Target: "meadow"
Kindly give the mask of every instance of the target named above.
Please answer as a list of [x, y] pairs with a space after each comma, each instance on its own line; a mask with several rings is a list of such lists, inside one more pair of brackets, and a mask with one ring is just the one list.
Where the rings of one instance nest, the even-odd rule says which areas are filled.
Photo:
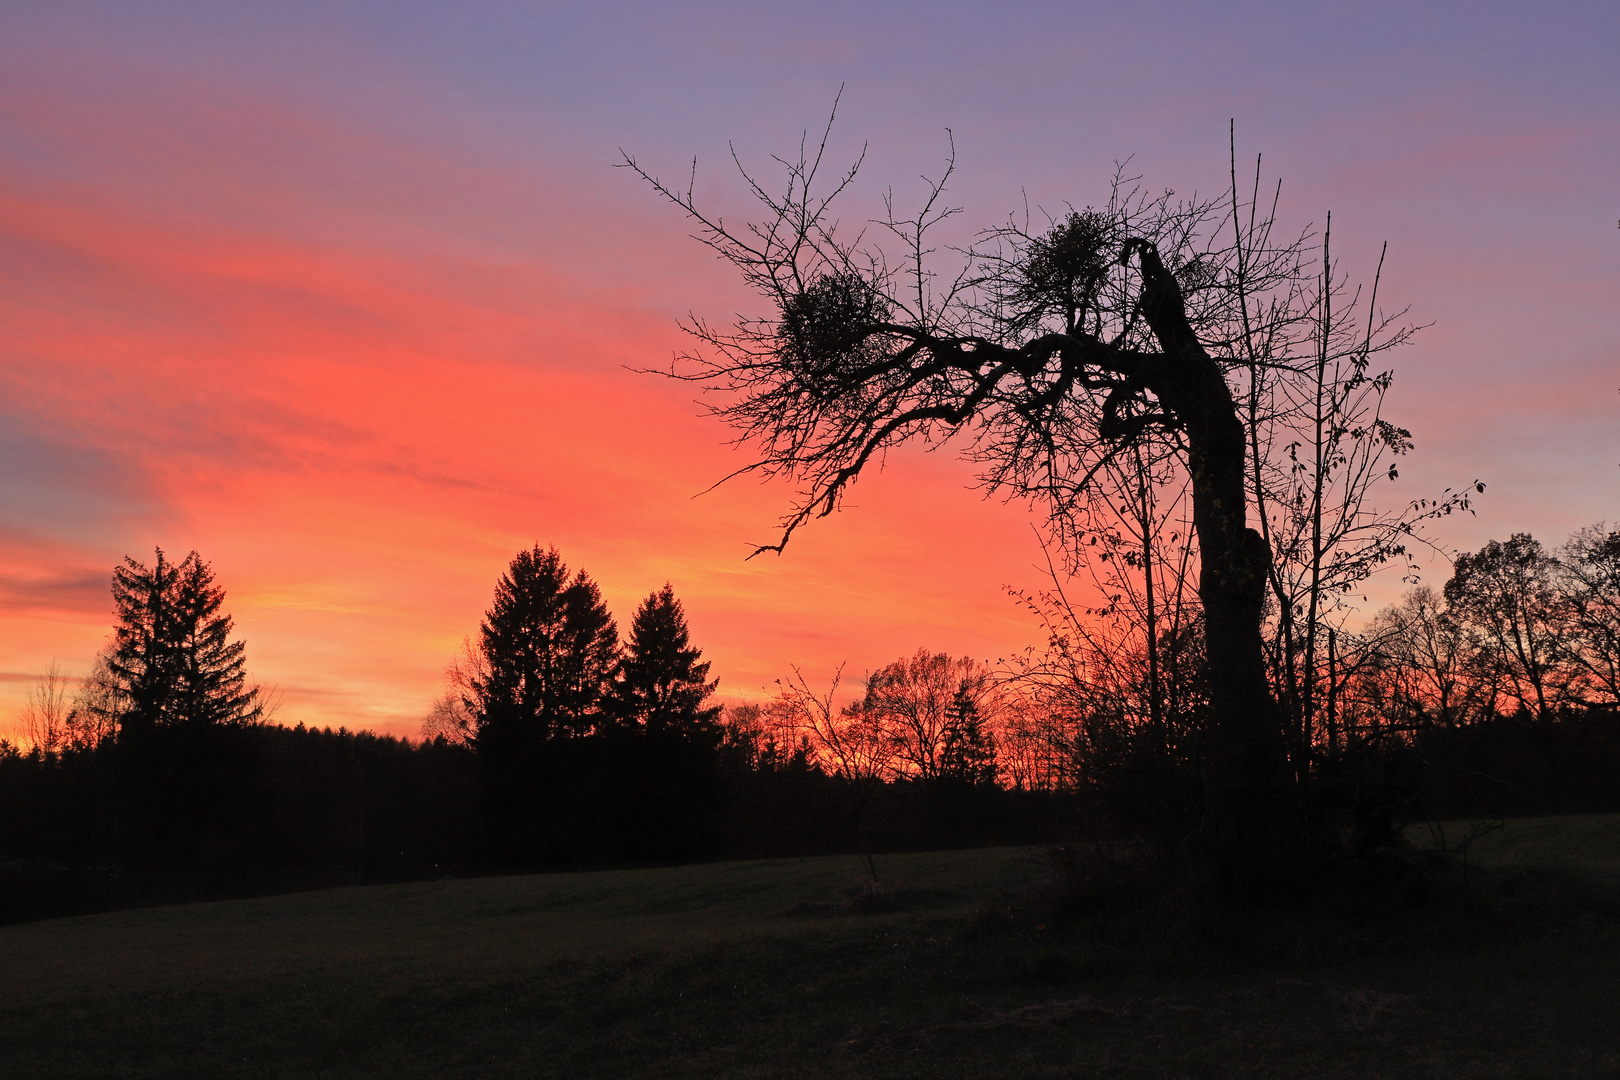
[[863, 889], [864, 863], [846, 856], [334, 889], [259, 899], [132, 910], [0, 927], [0, 1077], [39, 1077], [1280, 1077], [1620, 1077], [1620, 814], [1514, 820], [1468, 845], [1469, 891], [1433, 897], [1425, 907], [1351, 919], [1299, 911], [1243, 912], [1201, 932], [1148, 913], [1127, 936], [1081, 914], [1059, 919], [1049, 852], [1021, 847], [878, 857], [886, 895]]

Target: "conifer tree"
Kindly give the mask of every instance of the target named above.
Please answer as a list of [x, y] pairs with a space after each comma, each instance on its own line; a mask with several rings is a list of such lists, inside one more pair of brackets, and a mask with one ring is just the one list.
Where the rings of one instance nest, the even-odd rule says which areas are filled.
[[997, 772], [995, 738], [986, 730], [977, 700], [965, 686], [956, 691], [948, 710], [947, 723], [940, 755], [939, 775], [978, 784], [993, 783]]
[[555, 547], [543, 552], [538, 546], [518, 554], [497, 584], [494, 600], [481, 627], [482, 672], [471, 679], [466, 705], [477, 721], [476, 743], [485, 754], [525, 753], [558, 736], [589, 734], [600, 718], [600, 707], [618, 665], [618, 632], [596, 585], [582, 569], [571, 578]]
[[692, 646], [683, 607], [667, 582], [662, 589], [649, 595], [636, 612], [619, 675], [614, 688], [613, 709], [620, 722], [651, 734], [673, 734], [689, 738], [717, 736], [716, 720], [721, 708], [704, 706], [719, 681], [706, 681], [710, 664], [700, 660], [702, 651]]
[[120, 721], [121, 729], [253, 722], [263, 715], [256, 690], [247, 685], [244, 671], [245, 643], [231, 640], [232, 618], [222, 612], [224, 589], [215, 584], [212, 569], [194, 550], [176, 565], [158, 548], [151, 568], [128, 556], [114, 571], [112, 589], [117, 618], [107, 670], [126, 702]]

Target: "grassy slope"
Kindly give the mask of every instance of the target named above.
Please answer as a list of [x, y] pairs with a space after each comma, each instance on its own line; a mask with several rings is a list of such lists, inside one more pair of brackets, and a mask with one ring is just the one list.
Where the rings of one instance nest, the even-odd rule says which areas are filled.
[[[40, 1076], [732, 1076], [1445, 1077], [1620, 1076], [1620, 930], [1606, 918], [1561, 919], [1556, 932], [1372, 952], [1333, 964], [1233, 958], [1178, 965], [1155, 961], [1151, 942], [1132, 952], [1021, 923], [985, 925], [986, 904], [1037, 884], [1046, 871], [1041, 852], [1011, 849], [885, 857], [879, 867], [902, 901], [897, 912], [822, 910], [861, 881], [855, 859], [812, 859], [331, 890], [269, 899], [134, 911], [0, 928], [0, 1077]], [[1620, 889], [1620, 817], [1517, 821], [1472, 846], [1474, 865], [1578, 875], [1526, 878], [1530, 888], [1584, 874], [1589, 891]]]

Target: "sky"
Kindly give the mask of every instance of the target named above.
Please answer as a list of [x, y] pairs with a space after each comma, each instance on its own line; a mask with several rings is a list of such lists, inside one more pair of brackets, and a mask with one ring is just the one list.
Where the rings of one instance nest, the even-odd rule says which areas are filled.
[[[256, 680], [281, 692], [280, 722], [415, 734], [460, 640], [475, 633], [497, 578], [518, 549], [551, 546], [597, 581], [623, 628], [644, 596], [670, 582], [727, 700], [760, 700], [796, 665], [823, 683], [842, 662], [853, 675], [924, 647], [993, 661], [1040, 642], [1039, 628], [1007, 592], [1040, 588], [1045, 565], [1029, 508], [976, 490], [971, 469], [944, 452], [900, 451], [856, 487], [842, 512], [802, 530], [783, 555], [745, 560], [792, 502], [791, 485], [742, 479], [699, 494], [749, 460], [686, 385], [646, 374], [686, 346], [678, 323], [693, 312], [721, 321], [758, 306], [672, 209], [617, 162], [625, 152], [662, 177], [693, 177], [699, 200], [738, 221], [750, 208], [729, 153], [763, 176], [839, 103], [833, 158], [868, 152], [848, 212], [869, 215], [890, 186], [903, 206], [957, 149], [949, 198], [971, 231], [1021, 208], [1101, 202], [1118, 159], [1153, 187], [1214, 194], [1226, 186], [1229, 121], [1241, 156], [1283, 181], [1282, 217], [1300, 229], [1333, 214], [1334, 248], [1346, 272], [1365, 280], [1390, 244], [1379, 295], [1425, 327], [1398, 357], [1388, 414], [1415, 434], [1417, 449], [1379, 499], [1395, 504], [1482, 479], [1474, 515], [1443, 521], [1435, 539], [1457, 551], [1524, 530], [1553, 545], [1579, 526], [1620, 517], [1620, 9], [1613, 4], [845, 3], [760, 4], [86, 3], [11, 0], [0, 9], [0, 735], [47, 664], [82, 673], [111, 630], [110, 571], [122, 558], [197, 550], [214, 568]], [[1399, 592], [1398, 580], [1371, 588], [1372, 605]]]

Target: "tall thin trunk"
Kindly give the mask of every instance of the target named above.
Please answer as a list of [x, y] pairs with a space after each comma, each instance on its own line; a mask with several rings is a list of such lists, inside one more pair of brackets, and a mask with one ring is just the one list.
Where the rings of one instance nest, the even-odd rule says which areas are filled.
[[1338, 732], [1337, 699], [1338, 690], [1336, 642], [1336, 630], [1330, 627], [1328, 631], [1328, 703], [1326, 733], [1326, 756], [1330, 761], [1337, 757]]
[[1155, 591], [1153, 534], [1154, 526], [1150, 496], [1149, 482], [1140, 447], [1134, 449], [1138, 482], [1139, 524], [1141, 529], [1145, 600], [1145, 627], [1147, 642], [1149, 722], [1156, 750], [1164, 751], [1166, 743], [1163, 725], [1163, 698], [1160, 682], [1156, 600]]
[[1165, 354], [1164, 364], [1146, 375], [1147, 386], [1185, 424], [1193, 495], [1193, 517], [1201, 552], [1200, 598], [1204, 609], [1211, 717], [1201, 741], [1208, 832], [1222, 885], [1228, 889], [1262, 887], [1276, 856], [1287, 849], [1298, 822], [1280, 719], [1266, 679], [1261, 620], [1271, 552], [1260, 534], [1246, 525], [1247, 444], [1245, 430], [1223, 373], [1197, 339], [1187, 319], [1180, 288], [1151, 245], [1140, 248], [1145, 287], [1143, 311]]
[[1323, 552], [1322, 543], [1322, 525], [1326, 464], [1324, 432], [1327, 416], [1324, 400], [1331, 319], [1332, 286], [1330, 250], [1331, 216], [1329, 212], [1323, 241], [1323, 260], [1319, 312], [1320, 321], [1314, 397], [1313, 490], [1311, 508], [1310, 580], [1306, 621], [1304, 670], [1300, 688], [1301, 706], [1298, 719], [1296, 773], [1303, 780], [1308, 773], [1316, 705], [1315, 687], [1317, 676], [1316, 656]]

